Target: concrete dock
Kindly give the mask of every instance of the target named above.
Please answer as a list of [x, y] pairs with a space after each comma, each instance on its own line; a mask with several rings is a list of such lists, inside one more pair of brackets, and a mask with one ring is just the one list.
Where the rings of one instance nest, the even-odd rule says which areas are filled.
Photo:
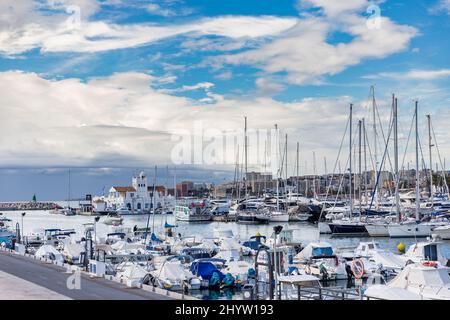
[[111, 281], [101, 278], [92, 278], [85, 274], [81, 273], [79, 289], [70, 289], [67, 284], [68, 278], [74, 274], [68, 273], [66, 269], [52, 264], [47, 264], [22, 256], [2, 251], [0, 251], [0, 293], [1, 291], [0, 299], [28, 300], [37, 299], [64, 299], [87, 300], [163, 300], [172, 298], [156, 293], [150, 292], [135, 288], [129, 288], [122, 284]]

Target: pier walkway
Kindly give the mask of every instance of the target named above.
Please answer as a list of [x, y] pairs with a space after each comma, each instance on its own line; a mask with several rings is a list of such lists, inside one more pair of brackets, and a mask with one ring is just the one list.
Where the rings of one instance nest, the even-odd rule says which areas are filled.
[[[155, 300], [172, 299], [163, 295], [134, 288], [129, 288], [121, 284], [101, 278], [92, 278], [85, 274], [81, 273], [80, 284], [80, 289], [69, 289], [67, 285], [67, 279], [74, 274], [66, 273], [65, 269], [52, 264], [47, 264], [22, 256], [0, 251], [0, 292], [8, 293], [8, 287], [17, 286], [11, 293], [16, 300], [36, 299], [37, 290], [44, 288], [41, 293], [40, 299], [65, 299], [88, 300]], [[9, 279], [5, 283], [3, 279]], [[0, 298], [8, 299], [0, 296]]]

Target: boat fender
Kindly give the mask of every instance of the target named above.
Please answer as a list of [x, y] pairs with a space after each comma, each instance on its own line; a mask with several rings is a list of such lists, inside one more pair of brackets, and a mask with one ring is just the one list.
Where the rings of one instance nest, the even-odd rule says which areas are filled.
[[426, 267], [432, 267], [437, 268], [438, 265], [437, 262], [431, 261], [425, 261], [421, 263], [423, 264], [422, 265]]

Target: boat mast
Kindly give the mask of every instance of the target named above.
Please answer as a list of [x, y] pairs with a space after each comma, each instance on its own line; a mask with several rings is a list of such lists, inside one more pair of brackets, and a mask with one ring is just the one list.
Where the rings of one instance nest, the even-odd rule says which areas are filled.
[[152, 200], [153, 217], [152, 224], [152, 233], [154, 233], [155, 218], [156, 212], [155, 200], [156, 186], [157, 167], [155, 164], [154, 175], [153, 187]]
[[350, 218], [353, 214], [353, 206], [352, 187], [352, 122], [353, 104], [350, 104], [350, 110], [349, 129], [349, 178], [349, 190], [350, 210]]
[[365, 118], [362, 119], [363, 130], [364, 140], [363, 138], [364, 144], [363, 142], [364, 156], [364, 190], [365, 200], [365, 204], [366, 206], [368, 202], [367, 187], [367, 151], [366, 153], [367, 138], [365, 120]]
[[177, 202], [177, 193], [176, 178], [176, 165], [174, 168], [174, 177], [173, 181], [174, 185], [174, 198], [175, 206], [177, 205], [176, 200]]
[[315, 151], [313, 151], [313, 198], [317, 198], [316, 177], [316, 162]]
[[279, 211], [279, 184], [280, 166], [279, 155], [280, 151], [279, 146], [279, 135], [278, 126], [279, 125], [275, 124], [276, 135], [277, 153], [277, 168], [276, 181], [277, 179], [276, 186], [276, 203], [277, 211]]
[[298, 200], [299, 188], [299, 142], [297, 142], [296, 157], [296, 179], [297, 195], [297, 199], [295, 200]]
[[361, 190], [362, 164], [362, 122], [360, 119], [358, 122], [358, 128], [359, 142], [358, 140], [359, 147], [358, 154], [359, 158], [358, 169], [358, 186], [359, 206], [359, 216], [361, 219], [362, 205], [362, 194]]
[[67, 206], [70, 210], [70, 206], [71, 190], [71, 172], [69, 168], [68, 173], [68, 195]]
[[397, 218], [399, 222], [400, 220], [400, 210], [399, 187], [399, 175], [398, 152], [398, 108], [397, 99], [393, 93], [392, 97], [393, 117], [394, 124], [393, 122], [394, 136], [394, 153], [395, 171], [394, 175], [395, 179], [395, 196], [396, 208]]
[[416, 138], [415, 142], [416, 164], [415, 163], [416, 169], [416, 189], [415, 187], [416, 195], [416, 203], [415, 210], [416, 220], [419, 220], [420, 203], [419, 176], [419, 146], [418, 125], [418, 100], [416, 100], [415, 103], [415, 128]]
[[430, 176], [430, 196], [431, 204], [433, 204], [433, 173], [432, 152], [433, 143], [432, 145], [431, 125], [431, 115], [427, 115], [428, 124], [429, 144], [429, 158], [430, 168], [429, 172]]
[[371, 88], [372, 94], [372, 101], [373, 117], [373, 121], [374, 141], [374, 160], [375, 164], [374, 177], [374, 188], [373, 192], [375, 192], [374, 197], [375, 195], [376, 202], [376, 206], [378, 209], [378, 201], [379, 203], [378, 194], [378, 189], [376, 185], [376, 178], [378, 168], [377, 149], [377, 136], [376, 115], [376, 111], [375, 92], [375, 88], [372, 84]]
[[288, 181], [288, 164], [287, 160], [288, 150], [287, 152], [288, 144], [288, 136], [289, 135], [285, 134], [285, 169], [285, 185], [284, 192], [287, 200], [288, 189], [287, 191]]
[[245, 174], [244, 181], [245, 195], [245, 199], [247, 199], [247, 180], [248, 160], [247, 147], [248, 149], [247, 140], [247, 118], [245, 115], [244, 120], [245, 118], [244, 139], [244, 145], [245, 151], [244, 149], [245, 157]]

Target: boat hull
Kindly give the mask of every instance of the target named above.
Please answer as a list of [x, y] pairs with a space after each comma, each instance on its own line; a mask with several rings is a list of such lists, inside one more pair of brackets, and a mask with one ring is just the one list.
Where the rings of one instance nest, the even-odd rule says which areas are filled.
[[365, 225], [361, 224], [346, 224], [330, 223], [329, 226], [333, 235], [357, 235], [359, 236], [368, 235]]
[[414, 237], [412, 238], [421, 237], [426, 237], [431, 236], [432, 231], [430, 226], [417, 224], [397, 225], [392, 225], [392, 224], [388, 226], [389, 236], [392, 238], [405, 238]]
[[450, 240], [450, 228], [445, 229], [437, 230], [436, 229], [432, 231], [432, 233], [438, 235], [441, 239], [446, 240]]
[[192, 215], [184, 216], [186, 215], [179, 216], [181, 215], [176, 215], [176, 220], [180, 221], [189, 222], [204, 222], [211, 221], [212, 217], [211, 215]]
[[256, 215], [238, 215], [237, 217], [237, 221], [240, 223], [259, 224], [265, 224], [269, 222], [269, 219], [264, 217], [260, 217]]
[[366, 227], [367, 233], [368, 231], [369, 236], [374, 237], [389, 237], [388, 225], [386, 224], [379, 224], [381, 225], [373, 224], [367, 224]]
[[329, 223], [325, 222], [319, 222], [318, 225], [319, 233], [322, 234], [331, 234], [332, 232], [329, 226]]
[[269, 220], [271, 221], [269, 222], [289, 222], [289, 214], [285, 213], [287, 214], [281, 214], [271, 215]]

